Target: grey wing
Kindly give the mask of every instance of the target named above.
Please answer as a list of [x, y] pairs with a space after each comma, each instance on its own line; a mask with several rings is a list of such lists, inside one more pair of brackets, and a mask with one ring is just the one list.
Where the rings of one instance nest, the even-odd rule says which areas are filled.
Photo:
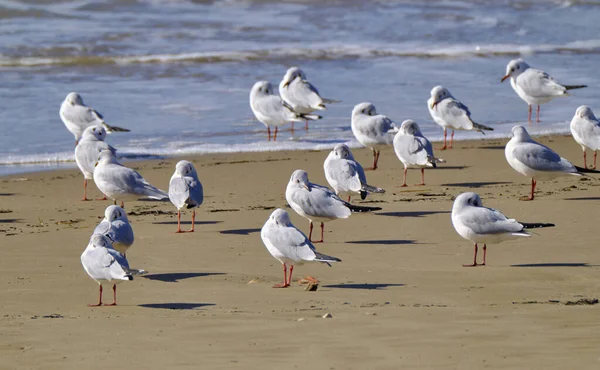
[[417, 137], [410, 135], [398, 135], [395, 140], [394, 144], [394, 148], [398, 157], [407, 165], [416, 165], [423, 166], [428, 163], [428, 156], [427, 149]]
[[[357, 170], [356, 162], [351, 161], [347, 160], [338, 160], [332, 162], [327, 170], [330, 172], [331, 177], [337, 179], [339, 185], [343, 185], [344, 190], [349, 190], [353, 191], [358, 192], [362, 187], [360, 176]], [[362, 172], [363, 176], [364, 178], [364, 172]], [[362, 183], [366, 183], [366, 181]]]
[[185, 177], [185, 180], [188, 186], [189, 192], [189, 198], [188, 202], [190, 206], [200, 206], [203, 202], [203, 187], [200, 181], [192, 177], [187, 176], [189, 177]]
[[523, 78], [519, 78], [518, 83], [522, 90], [528, 95], [535, 97], [545, 97], [549, 95], [561, 95], [566, 91], [565, 87], [555, 82], [553, 78], [545, 72], [530, 67], [527, 71], [522, 74]]
[[308, 261], [315, 259], [314, 247], [303, 233], [294, 227], [292, 226], [283, 226], [279, 227], [273, 227], [266, 235], [270, 242], [284, 253], [288, 258], [297, 259], [297, 258]]
[[89, 273], [93, 278], [97, 278], [110, 280], [115, 279], [123, 279], [129, 269], [129, 265], [125, 257], [114, 249], [110, 248], [97, 247], [85, 254], [85, 257], [82, 257], [82, 261], [85, 265]]
[[102, 122], [102, 119], [96, 114], [94, 110], [88, 107], [79, 105], [67, 105], [63, 111], [63, 115], [66, 120], [83, 128], [87, 127], [94, 123]]
[[307, 199], [305, 199], [306, 205], [310, 212], [305, 213], [319, 217], [346, 218], [352, 213], [349, 208], [345, 206], [343, 201], [329, 189], [318, 185], [311, 184]]
[[521, 142], [514, 146], [512, 153], [515, 159], [522, 163], [526, 166], [537, 171], [546, 172], [560, 171], [565, 172], [577, 172], [576, 168], [568, 161], [549, 148], [538, 143], [526, 142]]
[[522, 232], [524, 226], [513, 219], [509, 219], [500, 212], [494, 209], [483, 207], [470, 207], [460, 214], [461, 221], [474, 232], [481, 235], [490, 234], [496, 234]]
[[190, 196], [188, 185], [184, 178], [179, 177], [175, 177], [171, 179], [168, 192], [170, 201], [179, 209], [184, 207], [187, 203]]
[[261, 96], [257, 99], [255, 99], [255, 109], [259, 112], [269, 117], [284, 119], [286, 119], [287, 114], [291, 113], [291, 108], [285, 105], [283, 101], [279, 96], [273, 95], [269, 95], [265, 96]]
[[467, 106], [458, 101], [454, 99], [445, 99], [449, 102], [441, 107], [443, 108], [442, 115], [443, 119], [447, 121], [447, 123], [456, 128], [464, 129], [468, 130], [472, 128], [474, 122], [470, 119], [471, 114]]
[[309, 82], [305, 80], [301, 80], [297, 83], [293, 84], [293, 88], [290, 92], [295, 100], [304, 102], [307, 105], [311, 107], [316, 107], [322, 105], [323, 100], [319, 94], [318, 90]]
[[114, 220], [110, 225], [110, 230], [108, 236], [115, 243], [131, 246], [134, 242], [134, 235], [133, 230], [130, 224], [121, 220]]

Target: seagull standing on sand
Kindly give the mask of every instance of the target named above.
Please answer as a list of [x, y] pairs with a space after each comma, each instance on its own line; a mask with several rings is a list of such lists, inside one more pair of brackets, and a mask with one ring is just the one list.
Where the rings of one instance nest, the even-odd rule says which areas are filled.
[[431, 168], [436, 168], [436, 162], [445, 163], [443, 159], [434, 157], [433, 148], [428, 139], [423, 136], [417, 123], [411, 120], [404, 120], [399, 131], [396, 135], [393, 142], [395, 152], [397, 156], [404, 165], [404, 178], [402, 187], [406, 187], [407, 172], [409, 168], [421, 168], [421, 185], [425, 185], [424, 178], [424, 169], [428, 167]]
[[253, 86], [250, 93], [250, 106], [256, 118], [268, 128], [268, 139], [270, 142], [271, 136], [271, 126], [275, 126], [274, 142], [277, 136], [278, 127], [291, 121], [298, 122], [302, 122], [306, 120], [316, 120], [321, 118], [320, 116], [295, 112], [292, 107], [283, 101], [279, 96], [274, 94], [272, 85], [267, 81], [258, 81]]
[[177, 233], [183, 232], [180, 227], [181, 209], [193, 209], [191, 225], [191, 229], [187, 232], [194, 232], [195, 218], [195, 208], [200, 206], [203, 202], [203, 187], [199, 179], [195, 168], [191, 162], [183, 160], [177, 163], [175, 171], [170, 180], [169, 187], [169, 198], [171, 202], [178, 210], [178, 226]]
[[506, 68], [506, 74], [502, 77], [501, 82], [505, 81], [506, 79], [510, 78], [512, 88], [514, 89], [518, 96], [528, 104], [528, 122], [531, 122], [532, 109], [532, 105], [537, 104], [536, 122], [540, 122], [539, 116], [540, 112], [540, 105], [548, 102], [557, 97], [569, 96], [567, 90], [577, 89], [587, 87], [587, 85], [562, 85], [558, 83], [549, 75], [545, 72], [531, 67], [522, 59], [514, 59], [509, 62]]
[[81, 255], [81, 262], [87, 274], [99, 284], [99, 300], [97, 304], [90, 304], [87, 306], [102, 306], [102, 300], [103, 284], [113, 284], [113, 303], [106, 305], [113, 306], [117, 305], [116, 300], [116, 284], [124, 281], [133, 280], [132, 274], [129, 270], [129, 265], [127, 260], [124, 255], [114, 249], [109, 240], [106, 236], [99, 234], [93, 234], [87, 247]]
[[565, 159], [549, 148], [533, 140], [526, 130], [523, 126], [517, 125], [512, 128], [512, 137], [505, 147], [505, 156], [510, 166], [516, 171], [522, 175], [531, 178], [532, 183], [531, 188], [531, 193], [527, 200], [533, 200], [537, 179], [547, 180], [562, 176], [572, 175], [577, 176], [583, 175], [577, 170], [584, 170], [575, 166]]
[[385, 193], [385, 190], [374, 186], [368, 185], [364, 171], [361, 165], [356, 161], [347, 145], [343, 144], [337, 144], [329, 154], [324, 163], [325, 176], [328, 182], [338, 196], [343, 198], [347, 197], [349, 203], [351, 194], [359, 194], [364, 201], [368, 193]]
[[570, 128], [573, 138], [581, 147], [583, 151], [584, 168], [587, 168], [586, 157], [586, 149], [591, 149], [594, 153], [594, 161], [592, 169], [596, 169], [596, 160], [597, 152], [600, 148], [600, 123], [590, 108], [584, 105], [579, 107], [571, 121]]
[[[366, 207], [356, 206], [342, 200], [329, 189], [323, 186], [314, 184], [309, 182], [307, 173], [302, 170], [296, 170], [292, 175], [286, 189], [286, 199], [291, 208], [301, 216], [309, 220], [309, 240], [314, 243], [323, 242], [324, 228], [324, 222], [335, 220], [341, 218], [348, 218], [352, 212], [365, 212], [379, 210], [382, 208], [376, 207]], [[321, 240], [317, 241], [312, 241], [313, 222], [321, 222]]]
[[[104, 142], [106, 135], [105, 129], [101, 126], [90, 126], [84, 130], [81, 140], [75, 149], [75, 159], [77, 165], [84, 176], [84, 190], [83, 201], [89, 200], [87, 197], [87, 184], [88, 180], [92, 179], [99, 153], [103, 150], [108, 150], [115, 154], [116, 154], [116, 149]], [[106, 197], [97, 199], [100, 200], [106, 200]]]
[[[331, 266], [330, 262], [342, 262], [338, 258], [325, 255], [317, 252], [314, 246], [307, 237], [292, 224], [288, 213], [282, 209], [276, 209], [270, 216], [261, 230], [261, 237], [264, 244], [273, 257], [279, 261], [283, 266], [284, 274], [284, 282], [273, 286], [275, 288], [284, 288], [290, 286], [293, 270], [295, 265], [301, 265], [307, 262], [321, 262]], [[309, 282], [318, 283], [318, 280], [313, 277], [305, 277]], [[289, 278], [287, 274], [287, 267], [289, 264]]]
[[[466, 267], [474, 267], [480, 265], [486, 265], [487, 244], [496, 244], [508, 240], [516, 239], [522, 237], [530, 237], [531, 235], [526, 229], [534, 228], [549, 227], [555, 226], [554, 224], [544, 223], [520, 223], [513, 219], [509, 219], [497, 210], [489, 208], [483, 206], [479, 195], [472, 192], [467, 192], [459, 195], [454, 202], [451, 215], [452, 223], [456, 231], [461, 237], [474, 243], [474, 257], [473, 264], [463, 265]], [[478, 243], [483, 245], [483, 263], [477, 264]]]
[[124, 209], [116, 205], [111, 205], [105, 209], [105, 217], [95, 229], [93, 234], [100, 234], [109, 238], [114, 249], [125, 256], [127, 251], [132, 245], [134, 242], [134, 233], [125, 211]]
[[79, 142], [85, 129], [90, 126], [101, 125], [105, 128], [107, 133], [116, 132], [129, 132], [130, 130], [124, 128], [108, 125], [104, 120], [102, 115], [92, 108], [85, 105], [80, 95], [73, 92], [68, 94], [62, 104], [59, 112], [61, 119], [69, 131], [75, 136], [76, 144]]
[[122, 208], [125, 200], [135, 200], [139, 198], [146, 197], [158, 200], [168, 200], [168, 194], [162, 190], [158, 189], [150, 184], [136, 171], [130, 168], [124, 166], [118, 162], [114, 153], [108, 150], [104, 150], [99, 155], [97, 164], [94, 173], [94, 181], [101, 192], [114, 201], [115, 205], [117, 201], [121, 201]]
[[[309, 114], [317, 110], [326, 110], [326, 104], [340, 102], [337, 100], [327, 99], [321, 97], [317, 89], [308, 81], [304, 72], [299, 67], [290, 67], [287, 71], [279, 85], [279, 91], [282, 99], [286, 103], [296, 112], [303, 114]], [[308, 130], [308, 119], [305, 122], [305, 129]], [[294, 122], [292, 120], [292, 131]]]
[[[444, 138], [444, 143], [440, 150], [444, 150], [448, 148], [452, 148], [453, 143], [454, 131], [459, 130], [478, 131], [485, 135], [484, 130], [493, 130], [493, 128], [473, 122], [469, 108], [453, 97], [449, 90], [443, 87], [438, 85], [431, 90], [430, 97], [427, 102], [428, 108], [431, 115], [435, 122], [443, 128]], [[452, 129], [450, 146], [447, 146], [447, 130]]]
[[372, 103], [366, 102], [355, 105], [352, 112], [351, 125], [352, 131], [357, 140], [364, 146], [373, 150], [373, 165], [372, 169], [376, 171], [381, 147], [392, 146], [394, 135], [399, 130], [392, 120], [384, 115], [377, 114], [375, 107]]

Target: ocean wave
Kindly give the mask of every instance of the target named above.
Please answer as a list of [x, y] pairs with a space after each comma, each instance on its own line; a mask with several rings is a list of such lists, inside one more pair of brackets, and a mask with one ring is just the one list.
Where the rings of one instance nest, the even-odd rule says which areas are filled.
[[374, 58], [397, 57], [430, 58], [452, 58], [514, 56], [536, 54], [567, 53], [578, 54], [600, 54], [600, 39], [576, 41], [564, 44], [519, 45], [515, 44], [479, 44], [434, 45], [427, 47], [409, 44], [396, 47], [369, 47], [358, 45], [323, 45], [311, 48], [293, 46], [254, 50], [194, 52], [174, 54], [161, 54], [122, 56], [73, 56], [69, 55], [52, 57], [42, 56], [17, 57], [0, 55], [0, 66], [5, 68], [14, 67], [81, 66], [106, 65], [154, 64], [179, 63], [204, 63], [211, 64], [233, 62], [275, 60], [288, 59], [335, 60], [353, 58]]

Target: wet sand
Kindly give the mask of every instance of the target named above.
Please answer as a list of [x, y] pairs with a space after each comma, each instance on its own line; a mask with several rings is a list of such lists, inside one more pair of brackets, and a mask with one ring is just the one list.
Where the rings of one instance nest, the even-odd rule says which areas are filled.
[[[318, 291], [309, 293], [296, 283], [284, 290], [270, 287], [283, 279], [281, 265], [270, 256], [260, 240], [260, 228], [274, 208], [286, 206], [284, 191], [293, 169], [305, 169], [314, 183], [326, 184], [322, 166], [328, 152], [286, 152], [209, 155], [192, 158], [205, 189], [205, 204], [197, 211], [196, 233], [176, 235], [176, 211], [170, 203], [142, 201], [125, 204], [137, 238], [127, 257], [133, 267], [148, 269], [150, 274], [118, 286], [118, 307], [87, 308], [97, 300], [97, 284], [84, 272], [79, 258], [109, 201], [81, 202], [83, 176], [75, 169], [0, 177], [0, 333], [0, 368], [39, 369], [161, 368], [166, 369], [399, 369], [597, 369], [600, 364], [599, 305], [570, 305], [566, 303], [599, 297], [600, 255], [597, 233], [600, 180], [570, 177], [539, 183], [535, 202], [519, 201], [529, 190], [529, 181], [514, 172], [504, 160], [504, 140], [456, 142], [455, 149], [436, 153], [448, 161], [438, 169], [425, 171], [427, 186], [402, 188], [402, 167], [391, 148], [381, 152], [380, 169], [366, 173], [370, 183], [388, 191], [354, 203], [383, 207], [373, 214], [360, 214], [326, 224], [325, 242], [316, 249], [344, 260], [330, 268], [320, 263], [296, 267], [294, 280], [308, 274], [321, 280]], [[472, 261], [473, 245], [457, 236], [449, 220], [453, 197], [466, 190], [480, 193], [484, 203], [524, 222], [553, 222], [557, 227], [535, 231], [534, 237], [488, 247], [488, 267], [465, 268], [461, 265]], [[177, 159], [128, 163], [152, 183], [166, 190]], [[581, 150], [570, 137], [553, 137], [539, 139], [576, 164], [582, 165]], [[365, 166], [371, 163], [371, 152], [366, 149], [356, 149], [353, 154]], [[289, 209], [294, 224], [306, 233], [309, 223]], [[409, 171], [409, 185], [420, 181], [418, 170]], [[111, 302], [111, 290], [105, 290], [105, 302]], [[88, 194], [100, 196], [93, 183]], [[182, 217], [189, 224], [190, 212]], [[320, 318], [328, 312], [333, 318]]]

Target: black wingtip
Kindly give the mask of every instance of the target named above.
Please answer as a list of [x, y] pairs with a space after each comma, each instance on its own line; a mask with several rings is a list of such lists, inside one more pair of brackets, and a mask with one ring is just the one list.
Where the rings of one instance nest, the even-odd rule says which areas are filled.
[[362, 206], [354, 205], [349, 203], [345, 203], [346, 206], [353, 212], [359, 213], [364, 212], [370, 212], [382, 210], [382, 208], [380, 207], [376, 207]]
[[361, 200], [365, 200], [367, 196], [368, 193], [365, 191], [361, 191], [360, 194]]
[[133, 280], [133, 276], [132, 275], [128, 275], [126, 276], [129, 281]]
[[549, 223], [525, 223], [521, 222], [521, 223], [525, 229], [541, 228], [550, 227], [555, 227], [555, 224]]
[[600, 174], [600, 171], [592, 169], [585, 168], [577, 166], [574, 166], [579, 173], [585, 174], [587, 173]]

